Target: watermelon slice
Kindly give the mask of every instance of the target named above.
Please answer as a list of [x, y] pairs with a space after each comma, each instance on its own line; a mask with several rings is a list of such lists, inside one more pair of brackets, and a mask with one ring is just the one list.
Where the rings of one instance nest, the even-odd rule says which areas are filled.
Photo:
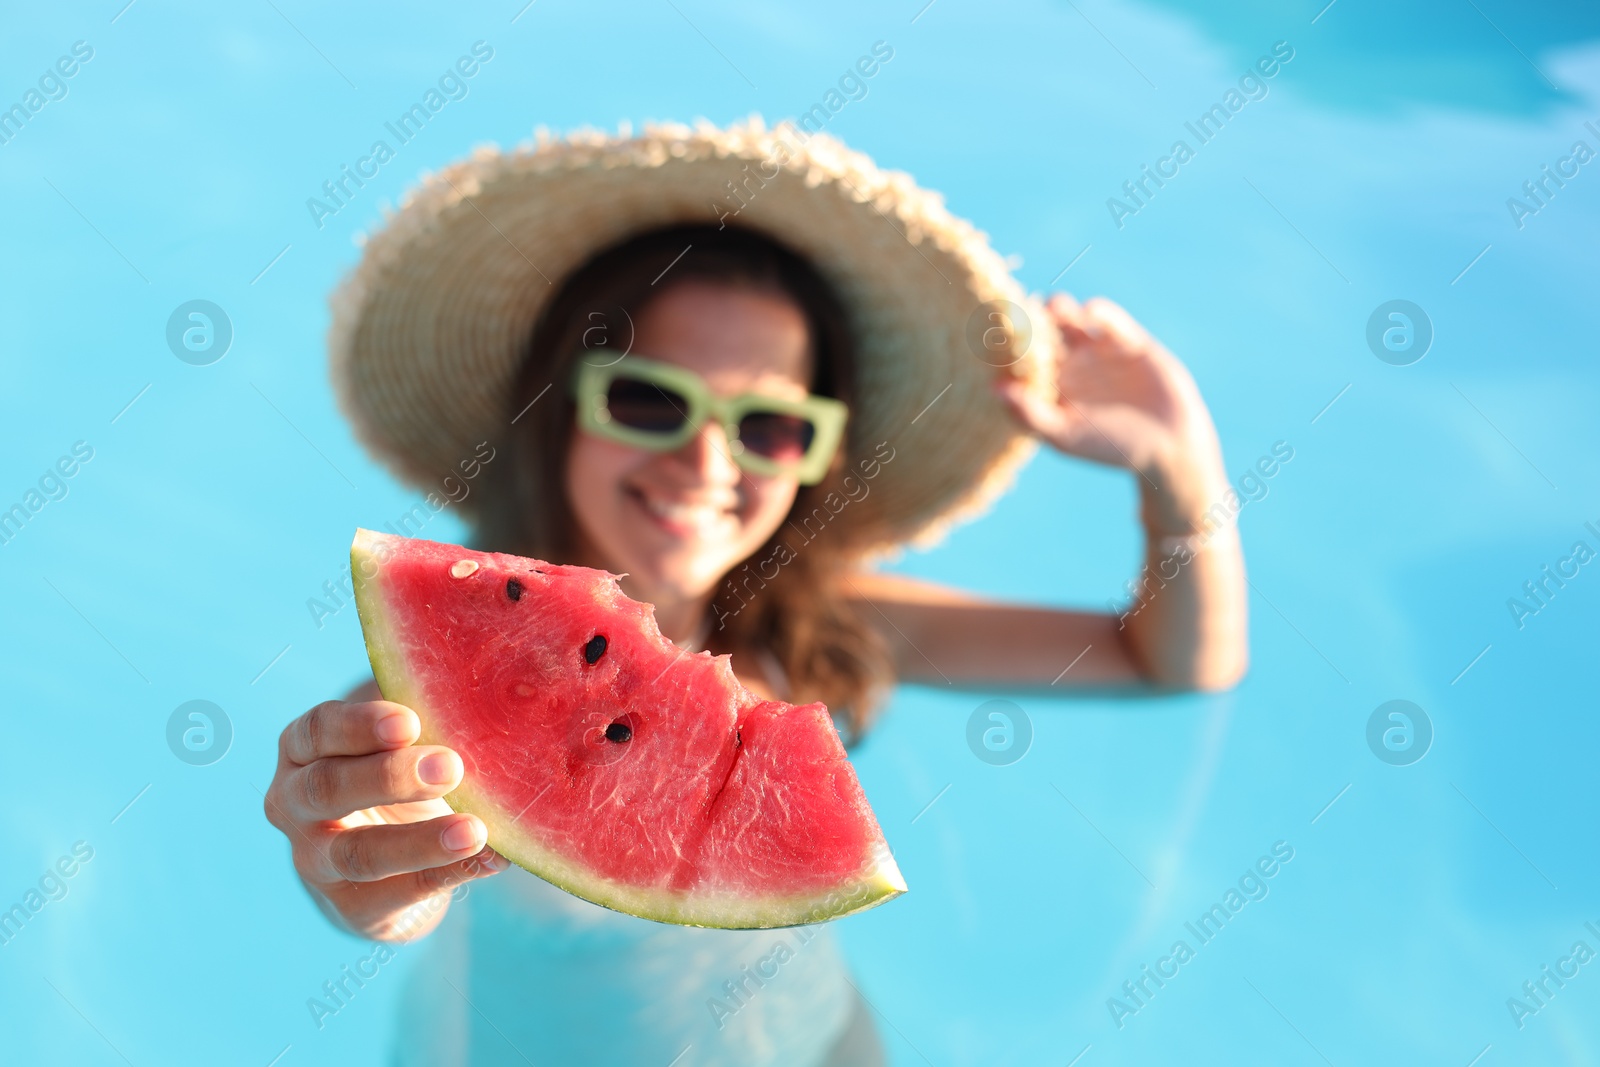
[[736, 681], [728, 657], [686, 653], [659, 634], [652, 607], [624, 597], [616, 577], [603, 571], [358, 530], [351, 551], [356, 600], [375, 677], [385, 697], [413, 708], [422, 722], [421, 743], [449, 745], [465, 762], [464, 783], [444, 799], [455, 809], [480, 816], [493, 849], [529, 871], [586, 900], [643, 918], [692, 926], [761, 929], [817, 922], [865, 910], [907, 890], [825, 707], [761, 700]]

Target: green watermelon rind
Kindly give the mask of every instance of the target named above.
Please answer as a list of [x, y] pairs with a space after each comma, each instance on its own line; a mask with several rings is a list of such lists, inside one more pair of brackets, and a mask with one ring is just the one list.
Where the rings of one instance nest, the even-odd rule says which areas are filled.
[[[488, 793], [465, 782], [443, 798], [455, 812], [475, 814], [486, 826], [489, 846], [511, 862], [573, 895], [609, 909], [662, 923], [722, 929], [758, 929], [790, 927], [824, 922], [865, 911], [905, 892], [907, 887], [888, 847], [880, 838], [874, 856], [857, 877], [823, 891], [787, 896], [688, 893], [629, 886], [596, 874], [566, 860], [519, 829], [515, 821]], [[388, 542], [372, 532], [359, 529], [351, 548], [354, 593], [370, 663], [383, 698], [411, 707], [422, 722], [419, 744], [444, 744], [430, 726], [431, 714], [405, 667], [399, 640], [383, 600], [380, 576]]]
[[574, 895], [609, 909], [662, 923], [724, 929], [751, 929], [789, 927], [828, 921], [867, 910], [905, 891], [904, 881], [885, 846], [867, 875], [822, 892], [789, 897], [694, 894], [632, 887], [596, 875], [566, 861], [526, 834], [520, 833], [501, 808], [480, 790], [464, 785], [445, 798], [454, 810], [478, 815], [489, 829], [490, 846], [519, 866]]

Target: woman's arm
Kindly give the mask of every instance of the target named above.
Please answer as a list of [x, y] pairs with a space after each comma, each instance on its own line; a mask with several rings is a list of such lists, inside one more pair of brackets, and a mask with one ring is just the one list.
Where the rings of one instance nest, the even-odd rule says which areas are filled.
[[896, 575], [869, 573], [851, 575], [846, 591], [889, 643], [897, 676], [904, 681], [937, 685], [1048, 686], [1125, 685], [1137, 682], [1141, 676], [1119, 630], [1117, 616], [1027, 606], [982, 599], [942, 585]]
[[1129, 608], [1121, 615], [1067, 611], [989, 601], [936, 585], [891, 575], [851, 575], [847, 590], [889, 641], [902, 679], [933, 684], [977, 684], [1057, 687], [1146, 683], [1171, 687], [1216, 690], [1236, 685], [1247, 665], [1247, 588], [1238, 538], [1230, 523], [1214, 521], [1237, 510], [1219, 505], [1230, 490], [1210, 416], [1187, 370], [1118, 306], [1099, 298], [1081, 306], [1059, 295], [1048, 306], [1062, 337], [1064, 354], [1057, 371], [1059, 397], [1051, 403], [1028, 397], [1018, 388], [1002, 384], [1001, 391], [1023, 425], [1065, 453], [1132, 470], [1139, 481], [1146, 556]]

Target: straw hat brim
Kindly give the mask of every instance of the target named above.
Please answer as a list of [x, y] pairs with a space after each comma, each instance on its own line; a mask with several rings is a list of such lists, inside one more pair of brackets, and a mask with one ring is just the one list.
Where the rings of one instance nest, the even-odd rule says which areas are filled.
[[[365, 242], [361, 260], [333, 292], [329, 347], [335, 394], [361, 441], [403, 481], [433, 491], [481, 442], [503, 440], [515, 415], [511, 389], [537, 318], [564, 278], [597, 252], [635, 233], [679, 223], [727, 221], [768, 234], [808, 258], [840, 296], [857, 342], [857, 391], [846, 435], [845, 460], [850, 466], [891, 453], [864, 494], [841, 509], [830, 523], [844, 546], [865, 556], [908, 543], [930, 545], [953, 523], [981, 512], [1007, 487], [1034, 447], [989, 386], [995, 375], [1014, 376], [1042, 395], [1052, 395], [1057, 336], [1037, 297], [1026, 295], [982, 232], [946, 211], [942, 198], [822, 133], [807, 135], [786, 123], [770, 131], [754, 118], [728, 127], [667, 125], [539, 138], [508, 152], [490, 147], [423, 179]], [[567, 402], [558, 387], [541, 402]], [[462, 502], [469, 521], [479, 497]]]

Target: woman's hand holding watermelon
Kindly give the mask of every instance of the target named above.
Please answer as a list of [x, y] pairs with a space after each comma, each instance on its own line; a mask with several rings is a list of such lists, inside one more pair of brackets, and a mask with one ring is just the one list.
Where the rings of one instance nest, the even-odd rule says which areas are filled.
[[[453, 813], [441, 797], [460, 784], [462, 760], [448, 748], [415, 744], [421, 724], [414, 712], [399, 704], [375, 699], [323, 702], [294, 721], [281, 733], [277, 771], [264, 799], [267, 819], [290, 838], [294, 867], [321, 908], [338, 924], [361, 937], [378, 940], [409, 940], [429, 932], [445, 914], [451, 889], [507, 868], [507, 862], [485, 846], [486, 830], [477, 816]], [[371, 683], [351, 696], [377, 695]]]

